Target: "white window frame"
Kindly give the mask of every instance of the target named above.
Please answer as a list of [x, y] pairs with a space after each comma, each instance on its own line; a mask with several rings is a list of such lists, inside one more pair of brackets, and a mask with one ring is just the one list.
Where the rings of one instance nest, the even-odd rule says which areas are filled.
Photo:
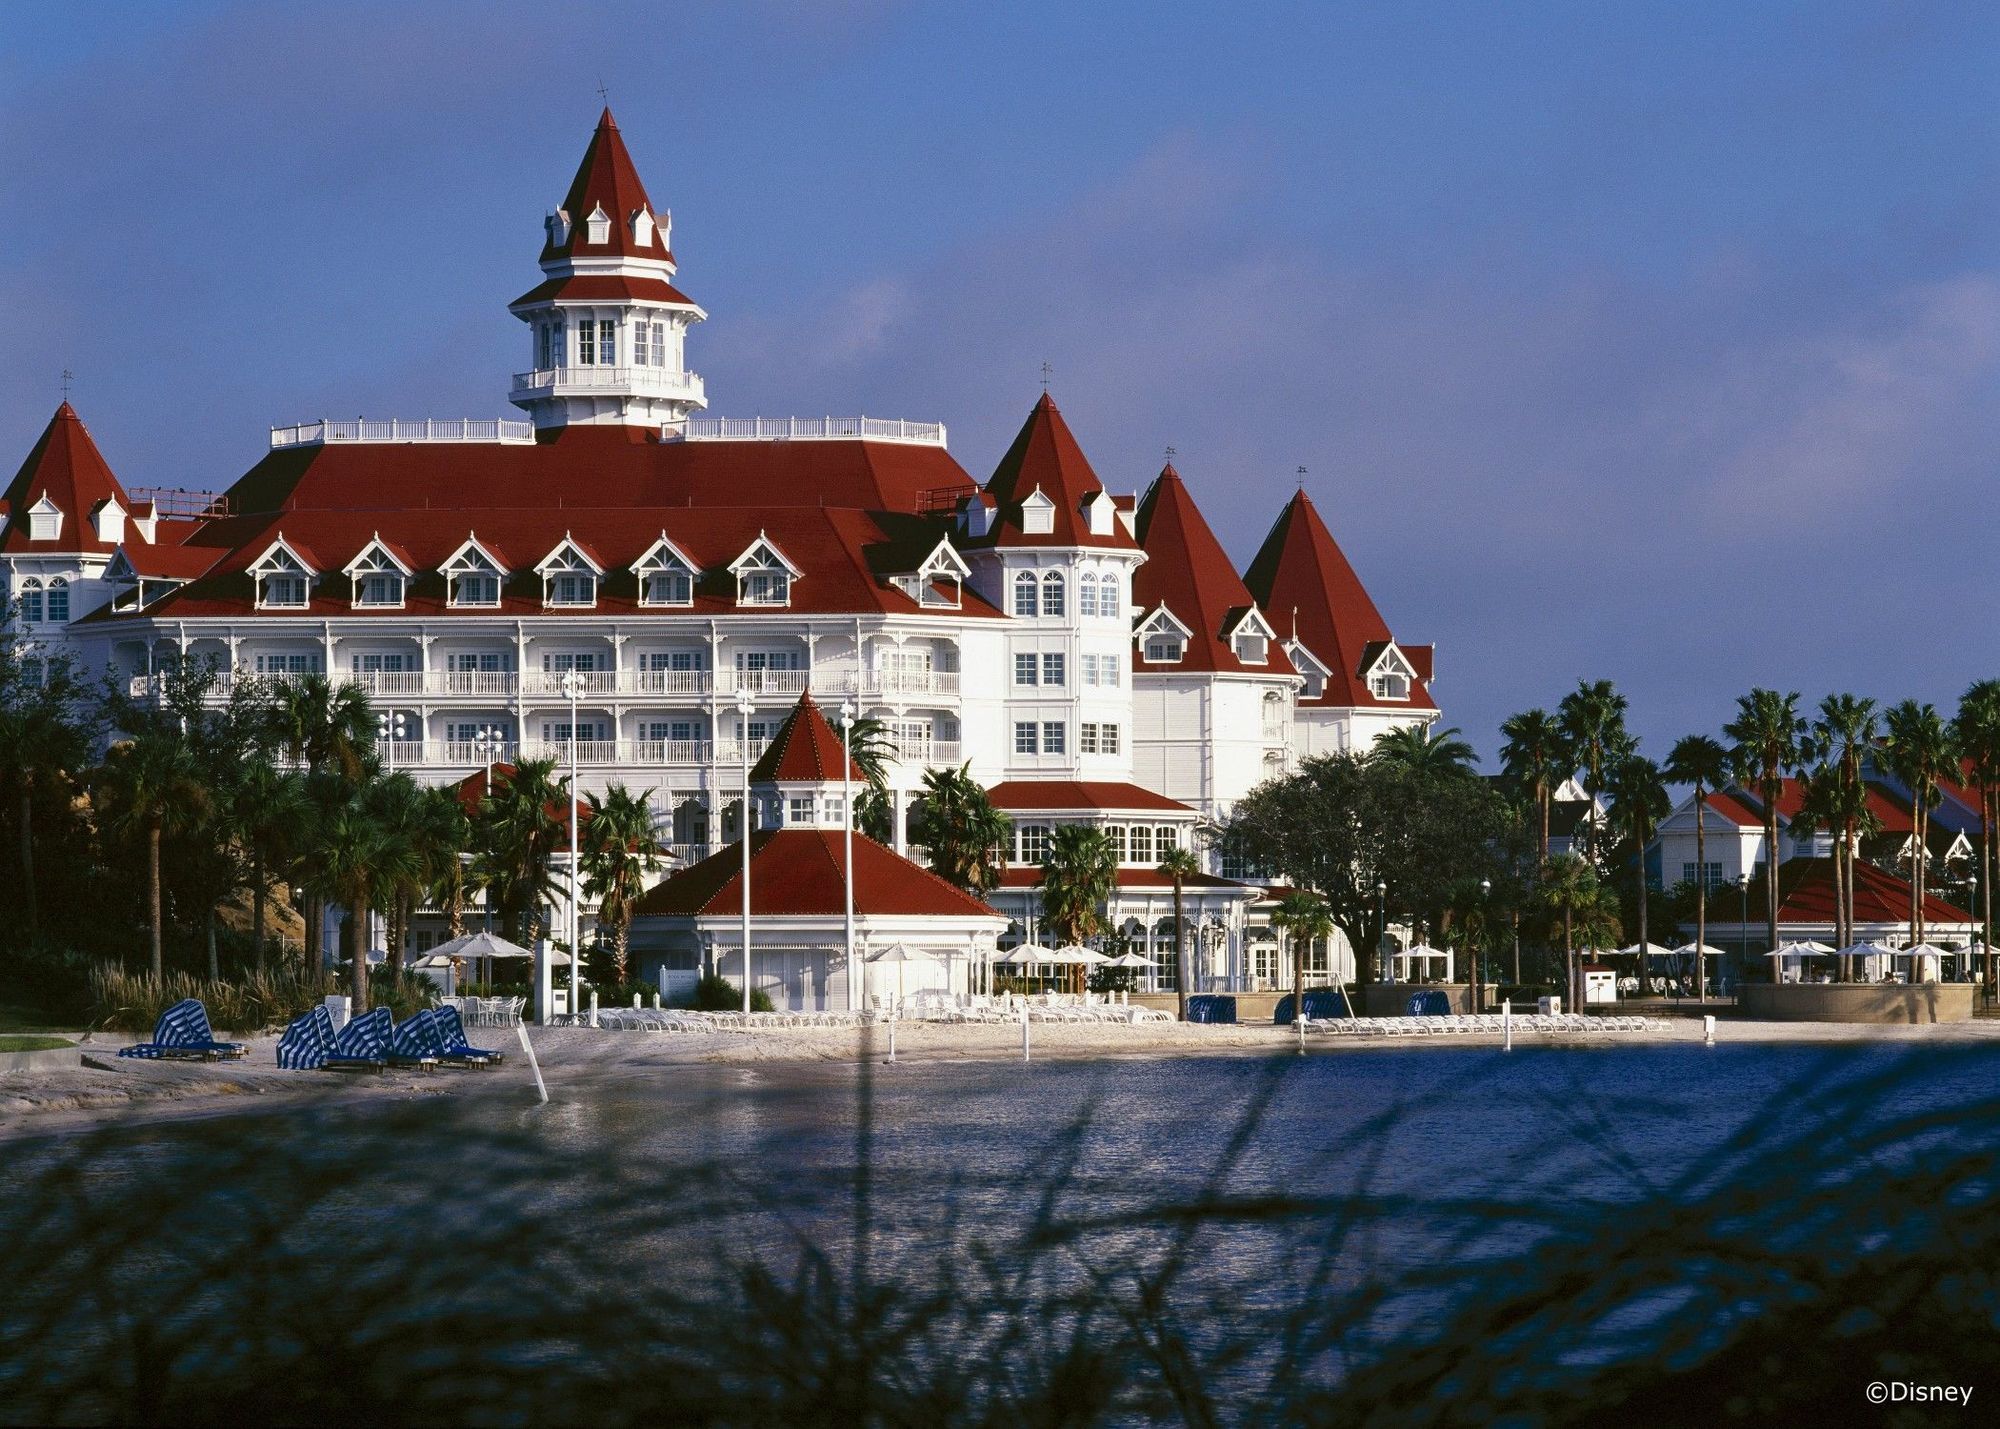
[[[256, 608], [275, 610], [301, 610], [310, 608], [313, 577], [317, 574], [280, 536], [249, 568], [254, 583]], [[273, 581], [297, 582], [298, 600], [277, 600], [272, 598]]]

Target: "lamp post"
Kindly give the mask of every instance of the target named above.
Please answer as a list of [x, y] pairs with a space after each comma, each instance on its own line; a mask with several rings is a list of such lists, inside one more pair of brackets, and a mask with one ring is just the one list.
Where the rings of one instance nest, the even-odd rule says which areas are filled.
[[839, 711], [843, 751], [842, 769], [844, 825], [843, 830], [844, 876], [845, 948], [849, 978], [848, 985], [849, 1011], [858, 1011], [861, 1005], [858, 985], [862, 974], [856, 959], [855, 912], [853, 859], [854, 819], [851, 748], [851, 732], [858, 712], [854, 700], [844, 699]]
[[[476, 733], [473, 752], [481, 759], [484, 772], [482, 799], [493, 798], [493, 768], [501, 746], [500, 731], [495, 725], [481, 725]], [[492, 901], [489, 889], [481, 888], [484, 931], [490, 933], [492, 926]]]
[[1377, 944], [1371, 960], [1370, 977], [1367, 981], [1375, 981], [1373, 975], [1381, 966], [1382, 950], [1387, 937], [1386, 914], [1386, 882], [1378, 879], [1376, 890], [1378, 902], [1378, 933]]
[[736, 708], [741, 718], [739, 725], [739, 747], [742, 777], [740, 814], [742, 858], [742, 904], [741, 919], [743, 1010], [747, 1021], [751, 1008], [751, 828], [750, 775], [751, 771], [749, 721], [756, 708], [746, 688], [740, 694]]
[[[1968, 900], [1968, 910], [1977, 915], [1979, 908], [1979, 875], [1975, 872], [1968, 874], [1967, 878], [1969, 895]], [[1977, 976], [1973, 965], [1973, 960], [1969, 954], [1967, 971], [1969, 979]]]
[[378, 739], [385, 749], [385, 768], [393, 771], [395, 764], [395, 743], [403, 738], [409, 727], [406, 713], [400, 712], [383, 712], [378, 718]]
[[560, 689], [569, 702], [571, 718], [569, 722], [570, 789], [569, 833], [570, 837], [569, 870], [571, 881], [569, 905], [569, 945], [571, 970], [569, 980], [569, 1014], [573, 1023], [578, 1013], [580, 973], [580, 927], [581, 877], [579, 851], [578, 728], [578, 700], [585, 682], [574, 668], [563, 672]]
[[[1472, 961], [1472, 1000], [1474, 1015], [1479, 1014], [1483, 1009], [1481, 965], [1482, 949], [1476, 945], [1471, 951]], [[1490, 896], [1492, 888], [1491, 880], [1482, 878], [1480, 885], [1482, 898], [1481, 943], [1485, 942], [1490, 930]]]
[[[1740, 899], [1739, 920], [1739, 967], [1747, 963], [1747, 895], [1751, 875], [1747, 872], [1739, 888]], [[1705, 952], [1698, 947], [1695, 960], [1698, 1001], [1706, 1002]], [[1773, 869], [1775, 864], [1767, 862], [1766, 869]], [[1775, 878], [1774, 872], [1770, 875]]]

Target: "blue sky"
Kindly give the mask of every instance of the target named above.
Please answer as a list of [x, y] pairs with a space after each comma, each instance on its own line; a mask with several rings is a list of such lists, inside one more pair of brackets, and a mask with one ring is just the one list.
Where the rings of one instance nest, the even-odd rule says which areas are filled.
[[9, 5], [0, 19], [0, 287], [15, 336], [0, 393], [0, 441], [24, 454], [74, 368], [76, 402], [120, 475], [133, 484], [221, 486], [256, 460], [266, 426], [314, 415], [498, 415], [527, 341], [503, 305], [534, 282], [540, 216], [561, 197], [606, 87], [655, 202], [673, 208], [683, 285], [712, 314], [690, 345], [719, 413], [865, 412], [947, 420], [960, 461], [983, 479], [1039, 391], [1040, 363], [1099, 472], [1116, 490], [1143, 487], [1168, 444], [1227, 546], [1246, 561], [1305, 465], [1311, 489], [1401, 637], [1439, 644], [1439, 702], [1485, 751], [1502, 716], [1600, 676], [1626, 688], [1650, 749], [1719, 723], [1750, 684], [1951, 701], [1971, 678], [2000, 674], [1992, 492], [2000, 439], [2000, 11], [1978, 4], [900, 5], [182, 4]]

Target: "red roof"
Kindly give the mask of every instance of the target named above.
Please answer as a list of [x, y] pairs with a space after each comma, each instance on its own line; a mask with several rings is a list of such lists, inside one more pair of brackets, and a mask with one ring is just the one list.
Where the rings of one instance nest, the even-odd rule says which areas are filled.
[[749, 775], [753, 783], [837, 783], [847, 776], [858, 782], [866, 780], [859, 766], [846, 757], [840, 737], [831, 727], [809, 693], [803, 694]]
[[[1148, 558], [1134, 574], [1134, 603], [1146, 614], [1163, 605], [1194, 634], [1179, 665], [1162, 669], [1290, 675], [1293, 670], [1277, 639], [1269, 642], [1267, 664], [1247, 665], [1238, 659], [1228, 634], [1254, 601], [1172, 465], [1168, 464], [1147, 492], [1137, 511], [1137, 537]], [[1134, 674], [1148, 673], [1148, 666], [1135, 661]]]
[[1015, 780], [993, 785], [988, 792], [990, 802], [1001, 811], [1026, 812], [1101, 810], [1189, 813], [1197, 812], [1186, 805], [1155, 792], [1130, 783], [1111, 781]]
[[[844, 911], [845, 871], [842, 830], [788, 828], [754, 833], [751, 842], [751, 912], [758, 916], [841, 915]], [[857, 833], [853, 837], [855, 911], [860, 915], [996, 918], [990, 907], [879, 843]], [[638, 917], [740, 915], [742, 904], [742, 850], [739, 842], [668, 878], [642, 896], [635, 910]]]
[[[468, 817], [477, 818], [482, 800], [487, 796], [487, 769], [482, 767], [453, 786], [457, 798]], [[511, 782], [517, 766], [512, 763], [498, 760], [491, 766], [495, 786], [503, 788]], [[549, 802], [547, 811], [559, 826], [567, 829], [570, 801], [566, 798]], [[591, 810], [586, 802], [578, 802], [579, 830], [591, 818]], [[559, 781], [567, 779], [566, 771], [558, 764], [556, 776]]]
[[1399, 646], [1418, 674], [1407, 702], [1380, 700], [1370, 692], [1365, 676], [1371, 643], [1393, 640], [1387, 624], [1302, 488], [1281, 513], [1243, 579], [1283, 641], [1294, 633], [1314, 656], [1332, 668], [1323, 696], [1300, 703], [1345, 707], [1436, 709], [1428, 689], [1431, 648]]
[[941, 445], [853, 440], [662, 442], [645, 429], [616, 426], [568, 426], [535, 443], [342, 443], [274, 449], [229, 488], [229, 510], [242, 515], [301, 509], [482, 511], [492, 509], [555, 509], [565, 502], [603, 507], [844, 507], [917, 514], [927, 492], [972, 486], [971, 477]]
[[[1002, 546], [1102, 547], [1131, 549], [1135, 544], [1122, 522], [1114, 516], [1106, 534], [1092, 534], [1083, 507], [1084, 498], [1104, 489], [1051, 398], [1044, 392], [985, 487], [999, 504], [994, 528], [981, 543]], [[1023, 530], [1022, 503], [1038, 490], [1054, 504], [1052, 527], [1049, 533], [1029, 534]]]
[[[543, 262], [565, 257], [631, 257], [670, 261], [664, 233], [611, 113], [606, 106], [562, 206], [570, 228], [564, 244], [546, 243], [540, 256]], [[634, 237], [631, 220], [641, 209], [654, 213], [656, 225], [650, 245], [641, 246]], [[611, 221], [607, 243], [588, 243], [588, 216], [599, 207]]]
[[638, 278], [615, 275], [571, 275], [550, 278], [513, 301], [510, 309], [559, 298], [587, 302], [621, 302], [627, 300], [647, 301], [689, 307], [698, 306], [670, 283], [660, 278]]
[[[1832, 924], [1835, 905], [1834, 876], [1831, 858], [1794, 858], [1779, 864], [1780, 924]], [[1852, 864], [1855, 874], [1853, 912], [1857, 923], [1907, 924], [1909, 920], [1910, 890], [1907, 880], [1858, 859]], [[1972, 915], [1936, 896], [1927, 894], [1924, 907], [1928, 922], [1964, 924], [1973, 921]], [[1757, 927], [1763, 897], [1761, 876], [1752, 881], [1748, 902], [1753, 918], [1750, 926]], [[1717, 905], [1711, 902], [1711, 927]]]
[[[123, 509], [131, 510], [130, 498], [108, 466], [71, 404], [63, 401], [1, 497], [7, 519], [4, 536], [0, 536], [0, 551], [11, 553], [46, 552], [109, 553], [115, 545], [98, 540], [90, 514], [106, 500], [115, 498]], [[28, 513], [45, 495], [63, 514], [63, 523], [55, 541], [30, 542]]]
[[[1115, 872], [1116, 887], [1132, 889], [1156, 889], [1170, 893], [1173, 887], [1173, 880], [1159, 873], [1157, 869], [1141, 867], [1121, 867]], [[1239, 891], [1246, 896], [1260, 896], [1260, 890], [1250, 885], [1201, 872], [1183, 879], [1183, 888], [1191, 890], [1226, 890]], [[1027, 888], [1040, 886], [1044, 870], [1033, 865], [1016, 865], [1003, 869], [998, 886], [1005, 888]]]
[[[568, 534], [603, 570], [595, 613], [643, 615], [637, 577], [629, 568], [656, 543], [662, 531], [700, 567], [692, 605], [676, 612], [711, 616], [772, 613], [738, 606], [736, 581], [726, 568], [763, 533], [804, 573], [791, 587], [791, 611], [803, 614], [915, 614], [924, 609], [889, 579], [907, 558], [906, 518], [835, 508], [559, 508], [447, 512], [416, 501], [398, 510], [302, 510], [206, 522], [183, 549], [215, 558], [214, 568], [149, 605], [146, 615], [288, 617], [319, 615], [444, 618], [544, 614], [542, 581], [532, 570]], [[352, 609], [350, 581], [340, 573], [377, 534], [394, 545], [415, 572], [401, 608]], [[250, 568], [280, 535], [321, 577], [304, 609], [257, 611]], [[475, 532], [482, 547], [511, 563], [498, 607], [451, 607], [440, 566]], [[956, 618], [1001, 619], [1001, 613], [967, 589]], [[115, 618], [98, 611], [90, 619]]]

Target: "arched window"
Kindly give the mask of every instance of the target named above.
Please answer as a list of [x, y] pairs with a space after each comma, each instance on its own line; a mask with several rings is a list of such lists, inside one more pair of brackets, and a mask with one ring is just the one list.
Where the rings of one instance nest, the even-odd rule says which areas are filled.
[[70, 617], [70, 593], [67, 578], [55, 577], [49, 583], [46, 605], [46, 619], [52, 623], [67, 623]]
[[42, 584], [39, 579], [30, 578], [22, 583], [20, 597], [20, 620], [25, 624], [40, 623], [43, 618], [43, 595]]
[[1086, 571], [1080, 576], [1079, 585], [1078, 614], [1082, 617], [1095, 617], [1099, 613], [1098, 590], [1098, 578], [1094, 573]]
[[1038, 613], [1038, 585], [1036, 576], [1031, 571], [1021, 571], [1014, 579], [1013, 614], [1018, 617], [1035, 617]]
[[1051, 571], [1044, 576], [1042, 582], [1042, 614], [1049, 616], [1062, 616], [1066, 610], [1064, 578], [1060, 572]]

